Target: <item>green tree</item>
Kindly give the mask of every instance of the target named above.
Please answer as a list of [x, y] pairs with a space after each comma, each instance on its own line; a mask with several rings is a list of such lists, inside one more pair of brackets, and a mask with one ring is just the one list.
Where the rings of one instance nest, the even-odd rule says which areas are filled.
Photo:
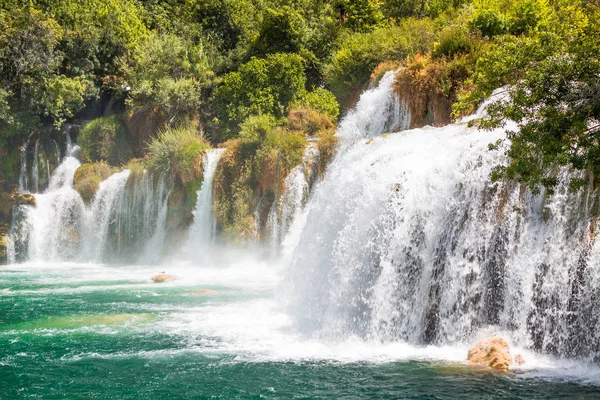
[[167, 117], [167, 122], [171, 124], [178, 117], [185, 114], [196, 113], [201, 104], [201, 89], [211, 84], [213, 75], [209, 60], [202, 44], [195, 44], [181, 37], [170, 34], [153, 34], [146, 40], [134, 54], [132, 66], [127, 68], [127, 76], [131, 88], [127, 102], [132, 109], [151, 109], [157, 107], [163, 110]]
[[279, 53], [270, 55], [263, 59], [254, 58], [240, 67], [238, 71], [230, 73], [224, 76], [222, 85], [216, 89], [214, 96], [215, 109], [219, 124], [222, 129], [220, 135], [224, 138], [229, 138], [236, 134], [240, 125], [249, 115], [270, 114], [281, 119], [286, 113], [289, 105], [303, 96], [306, 91], [305, 87], [306, 81], [304, 73], [304, 61], [299, 55], [293, 54]]
[[[549, 24], [550, 29], [531, 36], [507, 37], [492, 47], [488, 53], [479, 59], [475, 82], [478, 86], [476, 96], [486, 96], [496, 87], [507, 85], [504, 99], [495, 102], [488, 108], [489, 117], [481, 123], [484, 128], [499, 127], [509, 119], [517, 123], [517, 128], [509, 131], [508, 163], [497, 168], [494, 174], [495, 179], [505, 178], [517, 180], [538, 191], [542, 185], [551, 190], [557, 183], [555, 166], [568, 166], [577, 170], [590, 170], [596, 178], [600, 173], [600, 86], [598, 79], [600, 75], [600, 28], [597, 23], [600, 13], [597, 7], [589, 5], [584, 7], [568, 6], [560, 9], [552, 18], [554, 22]], [[572, 188], [576, 189], [585, 182], [580, 179], [572, 179]]]

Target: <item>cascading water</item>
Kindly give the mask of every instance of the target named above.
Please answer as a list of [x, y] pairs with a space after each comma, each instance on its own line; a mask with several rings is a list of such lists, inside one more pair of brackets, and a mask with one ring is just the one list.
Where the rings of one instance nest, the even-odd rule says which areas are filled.
[[73, 187], [74, 173], [81, 164], [75, 156], [79, 151], [79, 147], [72, 144], [67, 134], [67, 154], [52, 175], [47, 190], [36, 195], [36, 206], [20, 206], [16, 212], [11, 231], [9, 260], [53, 261], [74, 260], [86, 261], [155, 262], [161, 254], [165, 238], [165, 225], [170, 188], [162, 177], [157, 179], [145, 171], [134, 175], [128, 170], [117, 173], [102, 182], [90, 206], [86, 206], [78, 192]]
[[340, 151], [310, 199], [302, 227], [293, 230], [298, 237], [290, 256], [291, 264], [282, 296], [299, 329], [307, 335], [340, 340], [355, 336], [378, 342], [402, 341], [416, 344], [425, 343], [446, 344], [467, 342], [483, 332], [504, 331], [517, 345], [567, 356], [598, 356], [600, 349], [600, 305], [593, 299], [600, 289], [600, 245], [595, 242], [597, 194], [589, 190], [578, 195], [567, 193], [568, 171], [559, 172], [560, 184], [555, 196], [535, 195], [519, 184], [490, 182], [491, 168], [505, 161], [501, 152], [488, 151], [488, 144], [505, 137], [505, 131], [481, 132], [463, 122], [440, 128], [423, 128], [371, 138], [384, 132], [394, 119], [389, 112], [394, 101], [385, 77], [379, 87], [363, 95], [357, 107], [340, 125], [339, 136], [351, 140]]
[[213, 191], [212, 184], [215, 171], [225, 149], [214, 149], [206, 152], [203, 163], [204, 168], [202, 185], [200, 189], [197, 193], [197, 200], [196, 207], [194, 211], [194, 221], [190, 229], [190, 234], [188, 240], [187, 247], [190, 249], [204, 248], [214, 240], [216, 228], [216, 222], [212, 208]]
[[267, 230], [269, 234], [270, 246], [274, 254], [278, 254], [285, 238], [289, 231], [293, 223], [298, 217], [302, 211], [308, 199], [310, 188], [310, 182], [316, 178], [312, 176], [316, 173], [319, 153], [317, 147], [309, 144], [304, 153], [302, 163], [291, 170], [284, 182], [283, 191], [279, 199], [274, 200], [267, 219]]

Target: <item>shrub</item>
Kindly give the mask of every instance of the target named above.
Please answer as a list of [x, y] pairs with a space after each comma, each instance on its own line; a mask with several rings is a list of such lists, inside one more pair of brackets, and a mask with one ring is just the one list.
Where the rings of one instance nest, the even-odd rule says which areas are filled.
[[339, 104], [333, 93], [328, 90], [321, 88], [317, 88], [311, 92], [306, 93], [304, 96], [296, 105], [301, 106], [305, 106], [313, 109], [319, 113], [325, 114], [332, 120], [336, 122], [340, 112]]
[[510, 13], [510, 33], [516, 35], [527, 34], [537, 30], [539, 26], [545, 22], [551, 11], [547, 0], [519, 0], [521, 1], [516, 1]]
[[263, 115], [252, 116], [248, 117], [241, 125], [240, 130], [240, 138], [260, 142], [264, 141], [268, 134], [270, 132], [277, 126], [278, 122], [276, 118], [269, 114], [261, 114]]
[[291, 131], [300, 133], [310, 137], [316, 136], [323, 131], [334, 131], [335, 125], [327, 114], [317, 112], [315, 109], [308, 107], [298, 107], [290, 110], [286, 123], [286, 128]]
[[466, 30], [460, 26], [450, 26], [441, 31], [438, 40], [434, 45], [434, 49], [432, 53], [433, 57], [440, 57], [444, 56], [449, 57], [455, 56], [461, 54], [469, 54], [475, 49], [475, 40], [467, 35]]
[[341, 42], [339, 47], [325, 71], [325, 79], [328, 86], [335, 95], [339, 102], [347, 108], [351, 102], [349, 95], [355, 92], [353, 89], [359, 88], [367, 83], [374, 68], [380, 63], [387, 60], [402, 60], [410, 54], [418, 52], [425, 53], [432, 48], [435, 35], [432, 22], [427, 19], [420, 20], [408, 19], [398, 26], [383, 27], [368, 33], [356, 33], [345, 36]]
[[478, 31], [484, 36], [489, 38], [506, 33], [508, 29], [508, 23], [506, 18], [500, 11], [491, 9], [483, 9], [475, 12], [468, 24], [471, 31]]
[[169, 34], [154, 34], [149, 37], [135, 54], [132, 67], [128, 71], [128, 79], [131, 85], [131, 89], [127, 103], [132, 109], [152, 109], [159, 106], [167, 117], [167, 121], [172, 121], [178, 114], [193, 113], [200, 107], [201, 91], [202, 87], [210, 84], [213, 76], [211, 65], [203, 44], [195, 44], [184, 38]]
[[305, 35], [302, 17], [295, 11], [287, 7], [283, 7], [283, 9], [278, 11], [270, 9], [265, 10], [259, 35], [251, 49], [251, 54], [260, 55], [265, 55], [275, 53], [297, 53], [303, 47], [302, 43]]
[[188, 126], [182, 126], [177, 128], [165, 128], [148, 144], [148, 166], [153, 172], [167, 176], [173, 179], [178, 179], [185, 185], [192, 183], [196, 183], [202, 176], [202, 164], [205, 151], [211, 146], [199, 136], [195, 128]]
[[127, 127], [118, 116], [96, 118], [83, 127], [78, 137], [78, 142], [81, 147], [83, 158], [85, 162], [96, 162], [103, 161], [107, 162], [111, 165], [119, 166], [126, 162], [131, 158], [132, 152], [129, 134]]

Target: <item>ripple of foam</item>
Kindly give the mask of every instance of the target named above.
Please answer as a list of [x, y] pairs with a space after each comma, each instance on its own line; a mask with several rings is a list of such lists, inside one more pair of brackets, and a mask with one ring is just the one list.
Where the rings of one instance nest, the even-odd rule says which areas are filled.
[[[171, 265], [153, 266], [117, 266], [98, 264], [60, 263], [29, 263], [0, 267], [0, 274], [10, 267], [11, 272], [19, 271], [10, 278], [21, 284], [56, 286], [46, 288], [14, 290], [1, 289], [0, 295], [11, 295], [17, 293], [31, 294], [74, 293], [119, 289], [146, 288], [166, 288], [189, 287], [201, 285], [208, 286], [219, 286], [232, 287], [253, 290], [271, 290], [279, 283], [279, 276], [277, 268], [264, 262], [257, 262], [252, 259], [245, 259], [225, 267], [214, 266], [208, 267], [202, 267], [189, 263], [176, 263]], [[176, 278], [173, 280], [159, 285], [152, 282], [151, 278], [162, 271]]]

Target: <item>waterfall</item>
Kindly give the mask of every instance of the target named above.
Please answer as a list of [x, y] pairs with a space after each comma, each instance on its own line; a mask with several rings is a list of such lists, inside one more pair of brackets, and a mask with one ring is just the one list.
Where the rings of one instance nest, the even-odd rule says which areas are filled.
[[374, 137], [382, 133], [403, 130], [408, 128], [410, 124], [410, 114], [407, 106], [406, 101], [401, 101], [393, 90], [393, 86], [396, 74], [393, 70], [385, 74], [377, 87], [365, 91], [361, 96], [355, 108], [353, 109], [340, 121], [338, 129], [337, 136], [344, 139], [355, 140], [361, 138], [369, 138]]
[[310, 184], [315, 178], [318, 166], [318, 148], [309, 143], [303, 155], [302, 164], [295, 167], [291, 170], [285, 179], [281, 196], [274, 199], [267, 217], [267, 231], [269, 235], [269, 245], [274, 254], [278, 254], [293, 223], [302, 211], [308, 199], [310, 188]]
[[21, 160], [21, 166], [19, 178], [19, 193], [25, 193], [28, 189], [29, 184], [28, 180], [27, 169], [27, 152], [29, 145], [30, 138], [27, 138], [21, 149], [22, 153]]
[[193, 213], [194, 217], [193, 223], [190, 229], [190, 233], [187, 244], [189, 251], [195, 253], [199, 248], [204, 249], [214, 240], [216, 228], [216, 221], [212, 210], [213, 200], [213, 189], [212, 184], [215, 171], [225, 149], [215, 149], [209, 150], [205, 153], [203, 167], [204, 165], [202, 186], [197, 193], [197, 201], [195, 209]]
[[35, 141], [34, 151], [34, 155], [32, 169], [32, 176], [33, 190], [35, 193], [39, 192], [39, 139]]
[[573, 173], [565, 169], [557, 171], [560, 184], [552, 197], [543, 192], [535, 195], [523, 186], [508, 182], [491, 183], [490, 174], [494, 166], [506, 162], [502, 152], [488, 150], [488, 144], [506, 137], [505, 128], [486, 133], [469, 127], [466, 120], [441, 128], [428, 127], [379, 136], [394, 119], [388, 111], [395, 100], [383, 88], [390, 85], [383, 80], [380, 87], [365, 93], [355, 109], [340, 123], [338, 135], [350, 139], [331, 164], [323, 181], [318, 183], [302, 216], [291, 230], [295, 236], [289, 250], [289, 268], [283, 288], [283, 299], [299, 330], [307, 335], [341, 340], [355, 336], [379, 342], [402, 341], [417, 344], [446, 344], [461, 343], [490, 332], [502, 332], [518, 345], [559, 355], [598, 358], [600, 354], [600, 305], [596, 299], [600, 289], [600, 243], [596, 243], [598, 194], [590, 188], [578, 194], [569, 194], [568, 182]]
[[67, 152], [61, 163], [53, 172], [46, 190], [36, 195], [36, 206], [20, 206], [15, 211], [10, 233], [9, 259], [14, 262], [20, 260], [43, 261], [63, 261], [68, 260], [102, 262], [155, 262], [161, 255], [165, 238], [165, 226], [170, 188], [164, 177], [156, 178], [145, 170], [133, 175], [128, 169], [117, 173], [101, 183], [91, 205], [86, 206], [78, 192], [73, 188], [74, 175], [81, 162], [73, 155], [79, 154], [79, 147], [71, 143], [67, 134]]

